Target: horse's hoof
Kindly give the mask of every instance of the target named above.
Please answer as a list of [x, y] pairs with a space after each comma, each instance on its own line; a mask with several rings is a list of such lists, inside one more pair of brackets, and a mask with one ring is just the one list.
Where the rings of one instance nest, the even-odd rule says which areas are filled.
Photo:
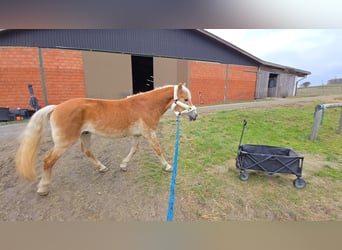
[[171, 167], [173, 166], [167, 165], [165, 169], [165, 171], [170, 172], [172, 172], [173, 168]]
[[39, 191], [38, 189], [37, 193], [41, 196], [47, 196], [49, 193], [49, 191]]
[[104, 173], [108, 171], [109, 169], [106, 167], [104, 167], [100, 169], [99, 170], [100, 173]]
[[127, 164], [120, 164], [120, 170], [124, 172], [128, 171], [127, 170]]
[[120, 170], [124, 172], [127, 172], [127, 167], [120, 167]]

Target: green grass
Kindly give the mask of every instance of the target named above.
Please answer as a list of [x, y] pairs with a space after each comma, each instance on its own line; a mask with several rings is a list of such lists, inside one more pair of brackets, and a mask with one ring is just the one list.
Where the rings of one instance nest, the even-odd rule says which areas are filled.
[[[342, 190], [342, 145], [342, 136], [337, 134], [340, 109], [330, 109], [325, 112], [324, 121], [319, 131], [317, 140], [313, 142], [309, 140], [312, 128], [314, 107], [320, 102], [314, 102], [309, 104], [294, 105], [290, 107], [260, 108], [247, 110], [236, 110], [199, 114], [198, 120], [194, 122], [189, 122], [182, 117], [181, 128], [176, 196], [183, 202], [191, 204], [185, 212], [199, 220], [341, 220], [342, 208], [342, 201], [340, 197]], [[303, 175], [307, 184], [304, 189], [297, 189], [292, 186], [295, 175], [282, 175], [268, 176], [261, 172], [251, 173], [248, 181], [242, 182], [239, 178], [239, 172], [235, 166], [235, 159], [242, 128], [243, 119], [248, 120], [242, 144], [260, 144], [287, 147], [291, 148], [304, 158]], [[144, 167], [144, 180], [150, 189], [154, 187], [153, 191], [168, 192], [171, 175], [160, 171], [160, 165], [158, 160], [150, 151], [143, 155]], [[162, 119], [159, 129], [159, 137], [167, 159], [172, 164], [174, 149], [176, 124], [174, 116], [167, 116]]]
[[140, 177], [143, 181], [142, 183], [145, 188], [146, 189], [151, 192], [164, 192], [168, 190], [168, 184], [170, 180], [170, 175], [167, 171], [162, 171], [160, 162], [149, 147], [149, 145], [144, 145], [144, 150], [139, 154], [141, 155], [140, 160], [142, 163], [142, 173]]
[[331, 166], [327, 165], [325, 165], [322, 169], [318, 170], [313, 173], [314, 176], [322, 177], [326, 177], [334, 180], [338, 180], [341, 181], [342, 179], [342, 169], [340, 169], [332, 168]]
[[301, 96], [299, 97], [306, 96], [316, 96], [329, 95], [333, 95], [342, 94], [342, 84], [333, 84], [331, 85], [315, 86], [303, 88], [298, 88], [297, 91], [297, 96]]
[[[342, 155], [341, 141], [342, 137], [336, 133], [338, 125], [339, 111], [341, 110], [335, 109], [328, 110], [325, 115], [323, 124], [319, 131], [318, 140], [312, 143], [309, 139], [312, 127], [314, 105], [310, 106], [298, 108], [280, 108], [253, 110], [248, 110], [222, 111], [210, 114], [206, 114], [195, 123], [187, 123], [185, 120], [182, 124], [182, 136], [184, 145], [182, 153], [186, 156], [181, 158], [181, 161], [185, 158], [185, 161], [196, 162], [203, 166], [208, 166], [221, 164], [228, 159], [234, 157], [236, 153], [242, 129], [242, 120], [245, 119], [248, 121], [242, 141], [242, 144], [249, 144], [270, 145], [293, 148], [297, 153], [304, 154], [308, 153], [313, 154], [319, 154], [328, 160], [341, 161]], [[189, 150], [191, 154], [187, 153]]]

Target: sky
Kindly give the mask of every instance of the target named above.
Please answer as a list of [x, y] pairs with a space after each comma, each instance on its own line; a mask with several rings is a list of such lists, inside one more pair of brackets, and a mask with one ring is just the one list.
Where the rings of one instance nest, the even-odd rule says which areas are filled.
[[265, 61], [305, 70], [312, 72], [308, 77], [299, 83], [307, 81], [311, 82], [311, 86], [315, 86], [325, 84], [331, 79], [338, 78], [342, 78], [342, 29], [208, 29], [206, 30], [255, 56]]

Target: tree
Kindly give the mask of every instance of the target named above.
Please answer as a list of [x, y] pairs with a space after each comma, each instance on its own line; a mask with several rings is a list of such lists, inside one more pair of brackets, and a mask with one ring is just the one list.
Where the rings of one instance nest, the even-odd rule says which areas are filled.
[[307, 82], [302, 83], [301, 86], [302, 87], [306, 87], [310, 86], [311, 82], [305, 81]]

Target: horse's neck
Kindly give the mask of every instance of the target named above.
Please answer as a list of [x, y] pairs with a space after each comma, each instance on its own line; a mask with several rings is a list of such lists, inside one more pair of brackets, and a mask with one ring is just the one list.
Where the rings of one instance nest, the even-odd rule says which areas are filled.
[[150, 92], [146, 94], [148, 105], [156, 111], [158, 110], [160, 114], [164, 114], [170, 107], [172, 103], [174, 93], [174, 89], [173, 86], [169, 86], [171, 87], [163, 87]]

